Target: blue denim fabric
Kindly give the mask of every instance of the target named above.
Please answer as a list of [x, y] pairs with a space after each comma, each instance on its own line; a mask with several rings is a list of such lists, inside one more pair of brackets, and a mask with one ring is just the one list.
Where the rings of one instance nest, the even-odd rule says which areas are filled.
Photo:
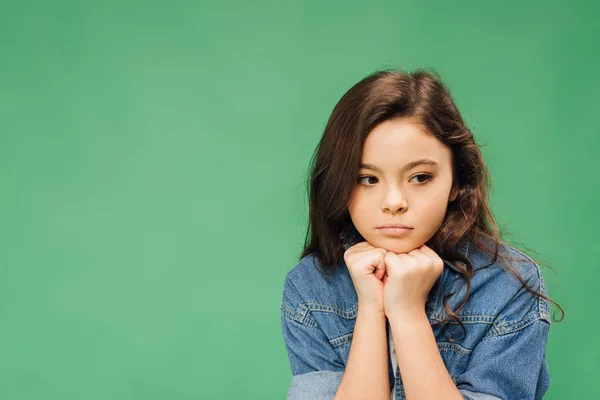
[[[545, 355], [550, 323], [550, 306], [548, 301], [526, 291], [516, 277], [496, 264], [483, 268], [490, 260], [487, 254], [464, 240], [456, 248], [472, 262], [476, 272], [471, 281], [471, 292], [467, 304], [458, 314], [465, 327], [465, 334], [455, 320], [432, 328], [442, 359], [451, 377], [465, 399], [541, 399], [551, 383]], [[346, 265], [343, 260], [331, 277], [326, 277], [318, 260], [312, 254], [303, 258], [286, 276], [281, 304], [281, 327], [292, 373], [287, 399], [333, 399], [342, 378], [348, 359], [358, 308], [357, 295]], [[448, 315], [442, 303], [443, 295], [457, 292], [446, 301], [451, 310], [456, 310], [464, 298], [467, 287], [453, 263], [444, 260], [444, 270], [431, 289], [425, 307], [431, 325]], [[517, 270], [531, 287], [547, 295], [545, 284], [539, 267], [526, 255], [505, 243], [501, 243], [500, 253], [529, 260], [517, 263]], [[405, 399], [400, 369], [394, 370], [388, 357], [388, 375], [392, 399]]]

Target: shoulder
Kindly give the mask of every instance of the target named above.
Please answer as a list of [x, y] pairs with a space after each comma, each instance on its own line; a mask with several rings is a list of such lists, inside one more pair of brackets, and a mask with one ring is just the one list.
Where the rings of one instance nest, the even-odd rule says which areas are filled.
[[475, 272], [471, 282], [471, 290], [475, 301], [489, 304], [493, 309], [491, 314], [496, 315], [497, 327], [495, 334], [508, 333], [536, 320], [541, 319], [550, 322], [549, 314], [550, 312], [549, 301], [527, 290], [526, 285], [532, 290], [547, 296], [547, 292], [542, 273], [540, 267], [529, 255], [501, 240], [497, 258], [493, 263], [491, 257], [484, 251], [471, 245], [468, 257], [472, 264]]
[[297, 312], [302, 309], [309, 311], [329, 310], [330, 311], [352, 309], [357, 303], [357, 296], [348, 270], [344, 261], [341, 261], [332, 274], [325, 273], [323, 266], [313, 253], [302, 258], [286, 275], [283, 287], [282, 308]]
[[514, 295], [521, 291], [524, 282], [535, 291], [545, 292], [545, 287], [542, 273], [540, 267], [529, 255], [505, 242], [500, 241], [498, 251], [498, 256], [492, 263], [492, 257], [483, 250], [474, 246], [469, 247], [470, 253], [468, 257], [472, 264], [475, 272], [475, 276], [479, 275], [480, 279], [491, 285], [502, 287], [510, 293]]
[[[493, 253], [493, 247], [487, 251], [470, 241], [464, 248], [463, 254], [469, 261], [473, 269], [473, 274], [468, 284], [458, 271], [451, 268], [446, 272], [443, 284], [443, 296], [447, 298], [447, 305], [454, 311], [460, 307], [464, 300], [468, 296], [467, 302], [459, 314], [466, 320], [476, 322], [495, 323], [499, 326], [506, 326], [505, 332], [512, 326], [520, 326], [526, 321], [533, 321], [537, 319], [542, 319], [548, 322], [550, 310], [549, 301], [526, 289], [525, 284], [532, 290], [547, 296], [547, 292], [541, 270], [537, 263], [528, 255], [505, 242], [500, 241], [498, 251], [498, 257], [494, 260]], [[438, 318], [446, 318], [447, 312], [438, 304]]]

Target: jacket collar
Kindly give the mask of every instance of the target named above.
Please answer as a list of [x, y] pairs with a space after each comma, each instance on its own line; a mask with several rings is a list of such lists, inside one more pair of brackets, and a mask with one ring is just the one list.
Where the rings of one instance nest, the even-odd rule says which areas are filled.
[[[458, 252], [464, 256], [466, 258], [468, 255], [469, 246], [468, 241], [466, 238], [462, 238], [464, 239], [458, 243], [457, 248]], [[454, 264], [449, 261], [445, 259], [442, 259], [446, 265], [455, 271], [459, 273], [461, 273], [461, 271]]]

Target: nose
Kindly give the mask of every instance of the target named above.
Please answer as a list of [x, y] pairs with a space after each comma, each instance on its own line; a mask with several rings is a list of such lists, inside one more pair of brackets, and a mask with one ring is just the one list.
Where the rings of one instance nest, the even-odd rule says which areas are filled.
[[406, 210], [408, 206], [407, 199], [397, 187], [391, 186], [385, 195], [382, 205], [383, 211], [388, 211], [394, 213], [398, 212], [402, 212]]

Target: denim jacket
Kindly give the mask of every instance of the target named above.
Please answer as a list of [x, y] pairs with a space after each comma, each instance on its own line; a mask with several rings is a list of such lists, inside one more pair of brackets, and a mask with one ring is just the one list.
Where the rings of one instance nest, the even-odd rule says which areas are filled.
[[[464, 239], [456, 248], [471, 261], [475, 270], [468, 301], [458, 315], [465, 328], [465, 333], [455, 320], [432, 328], [443, 361], [450, 376], [465, 399], [541, 399], [551, 383], [546, 360], [546, 347], [550, 324], [550, 309], [548, 301], [527, 291], [513, 274], [501, 268], [497, 262], [488, 267], [479, 269], [490, 263], [489, 256]], [[358, 298], [344, 259], [331, 277], [322, 274], [322, 267], [315, 255], [307, 255], [287, 274], [283, 287], [283, 296], [280, 305], [282, 331], [292, 373], [287, 399], [317, 400], [334, 398], [347, 364], [358, 310]], [[455, 265], [444, 259], [444, 270], [430, 290], [425, 306], [426, 313], [431, 325], [448, 315], [442, 303], [443, 295], [455, 292], [447, 301], [448, 308], [455, 311], [465, 298], [466, 286]], [[500, 253], [529, 260], [513, 263], [529, 286], [547, 296], [547, 292], [539, 266], [523, 253], [501, 241]], [[392, 399], [405, 399], [400, 367], [395, 372], [388, 356], [388, 374]], [[389, 341], [390, 333], [388, 320], [386, 334]]]

